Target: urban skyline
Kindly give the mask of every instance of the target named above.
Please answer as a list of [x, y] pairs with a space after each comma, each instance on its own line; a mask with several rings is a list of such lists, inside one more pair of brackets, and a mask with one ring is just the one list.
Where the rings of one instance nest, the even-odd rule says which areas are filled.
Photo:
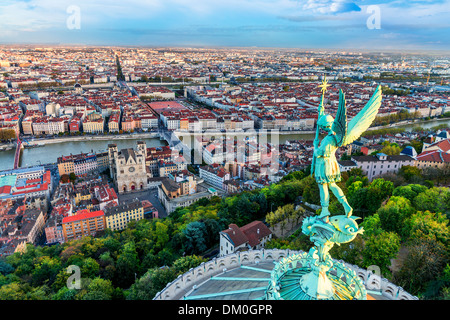
[[[223, 315], [272, 314], [271, 300], [450, 300], [450, 49], [449, 0], [434, 1], [314, 0], [234, 0], [224, 1], [148, 0], [112, 1], [84, 0], [4, 0], [0, 5], [0, 235], [0, 300], [155, 300], [171, 300], [184, 305], [168, 310], [179, 315]], [[206, 306], [192, 307], [187, 300], [227, 300], [221, 310]], [[234, 303], [228, 307], [229, 300], [259, 300], [258, 304]]]

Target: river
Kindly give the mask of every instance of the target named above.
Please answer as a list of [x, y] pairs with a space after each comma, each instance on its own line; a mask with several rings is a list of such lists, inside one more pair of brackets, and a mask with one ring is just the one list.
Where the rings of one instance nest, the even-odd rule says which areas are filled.
[[[285, 131], [280, 133], [278, 136], [273, 133], [266, 134], [265, 138], [268, 142], [272, 142], [285, 143], [289, 140], [312, 140], [315, 138], [315, 134], [310, 132], [306, 133], [289, 133]], [[392, 128], [403, 128], [407, 131], [410, 131], [413, 127], [417, 127], [419, 126], [425, 129], [431, 128], [443, 124], [447, 124], [450, 128], [450, 119], [441, 119], [439, 120], [432, 120], [420, 122], [413, 123], [407, 123], [393, 126]], [[205, 137], [218, 137], [222, 135], [219, 133], [206, 133], [200, 134], [200, 132], [197, 136], [203, 135]], [[238, 139], [242, 137], [243, 138], [249, 135], [249, 134], [242, 132], [235, 133], [231, 133], [230, 136], [236, 136]], [[180, 141], [188, 141], [188, 132], [180, 136]], [[191, 146], [195, 145], [194, 144], [194, 140], [191, 136]], [[383, 127], [373, 127], [373, 130], [380, 129]]]
[[[115, 143], [119, 150], [124, 148], [135, 147], [137, 141], [144, 141], [147, 143], [147, 147], [154, 147], [166, 145], [167, 143], [157, 138], [147, 138], [145, 139], [132, 139], [108, 140], [71, 141], [54, 144], [50, 144], [40, 147], [23, 149], [21, 159], [20, 166], [23, 167], [31, 166], [48, 163], [56, 163], [58, 156], [83, 153], [94, 151], [95, 152], [100, 152], [107, 151], [107, 145], [111, 143]], [[15, 150], [0, 151], [0, 170], [7, 170], [13, 168], [14, 156]]]
[[[20, 166], [23, 167], [56, 162], [58, 157], [62, 155], [77, 154], [83, 152], [88, 152], [92, 151], [97, 152], [106, 151], [108, 143], [116, 143], [119, 149], [131, 147], [135, 147], [136, 141], [141, 140], [147, 141], [147, 147], [153, 147], [166, 145], [166, 142], [156, 138], [147, 138], [145, 139], [126, 139], [103, 141], [92, 140], [88, 141], [74, 141], [55, 144], [48, 144], [42, 147], [24, 149], [22, 154]], [[430, 128], [442, 124], [446, 124], [450, 127], [450, 119], [444, 119], [440, 120], [433, 120], [419, 123], [398, 125], [394, 127], [404, 128], [407, 130], [417, 126], [424, 128]], [[14, 158], [14, 150], [0, 151], [0, 171], [5, 170], [12, 169]], [[310, 140], [314, 140], [314, 134], [308, 133], [294, 133], [296, 134], [283, 133], [278, 136], [279, 143], [284, 143], [288, 140], [300, 140], [298, 139]], [[272, 140], [270, 134], [267, 137], [269, 142]], [[237, 133], [236, 135], [246, 135]], [[182, 140], [187, 139], [184, 136]]]

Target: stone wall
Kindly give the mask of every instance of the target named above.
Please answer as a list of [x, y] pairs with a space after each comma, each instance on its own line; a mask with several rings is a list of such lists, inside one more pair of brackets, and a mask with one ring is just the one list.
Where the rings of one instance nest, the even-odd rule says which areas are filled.
[[[203, 283], [207, 281], [212, 277], [232, 269], [240, 267], [242, 265], [249, 265], [261, 262], [268, 262], [277, 261], [292, 254], [300, 253], [302, 251], [270, 249], [262, 249], [260, 250], [251, 250], [243, 252], [238, 252], [221, 257], [215, 258], [198, 266], [179, 276], [174, 280], [166, 285], [166, 286], [161, 292], [157, 293], [153, 300], [178, 300]], [[380, 294], [389, 299], [396, 300], [418, 300], [418, 298], [408, 293], [402, 288], [391, 283], [386, 279], [372, 272], [347, 263], [341, 260], [337, 260], [354, 271], [363, 281], [369, 294], [372, 292]]]

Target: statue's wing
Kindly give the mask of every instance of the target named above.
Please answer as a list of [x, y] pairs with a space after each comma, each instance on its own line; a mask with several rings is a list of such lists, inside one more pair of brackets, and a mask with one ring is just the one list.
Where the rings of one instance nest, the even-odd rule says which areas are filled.
[[364, 131], [365, 131], [369, 128], [376, 116], [381, 105], [382, 93], [381, 86], [379, 85], [370, 99], [362, 110], [350, 121], [348, 125], [347, 132], [343, 140], [342, 145], [347, 145], [358, 139]]
[[342, 146], [345, 138], [347, 135], [347, 110], [346, 105], [345, 96], [342, 90], [340, 88], [339, 95], [339, 103], [338, 108], [335, 119], [332, 125], [332, 129], [335, 134], [336, 141], [338, 147]]

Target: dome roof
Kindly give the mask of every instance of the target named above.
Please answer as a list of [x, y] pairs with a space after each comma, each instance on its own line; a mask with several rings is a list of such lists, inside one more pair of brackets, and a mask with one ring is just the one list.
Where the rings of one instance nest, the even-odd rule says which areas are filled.
[[[266, 294], [270, 289], [271, 274], [280, 260], [304, 253], [302, 251], [282, 250], [273, 249], [269, 250], [260, 249], [238, 252], [221, 257], [217, 257], [190, 270], [170, 283], [160, 292], [156, 294], [154, 300], [260, 300], [266, 298]], [[418, 298], [409, 294], [401, 288], [389, 282], [384, 278], [378, 276], [371, 271], [348, 264], [340, 260], [334, 260], [337, 265], [343, 265], [354, 272], [361, 280], [364, 285], [367, 295], [367, 300], [417, 300]], [[289, 277], [284, 277], [285, 284], [289, 284]], [[336, 278], [338, 274], [332, 271]], [[339, 294], [344, 293], [339, 288]], [[291, 273], [295, 276], [296, 270]], [[339, 281], [335, 281], [337, 286]]]
[[411, 146], [406, 146], [401, 152], [402, 155], [406, 155], [412, 157], [416, 157], [417, 155], [417, 153], [415, 149]]

